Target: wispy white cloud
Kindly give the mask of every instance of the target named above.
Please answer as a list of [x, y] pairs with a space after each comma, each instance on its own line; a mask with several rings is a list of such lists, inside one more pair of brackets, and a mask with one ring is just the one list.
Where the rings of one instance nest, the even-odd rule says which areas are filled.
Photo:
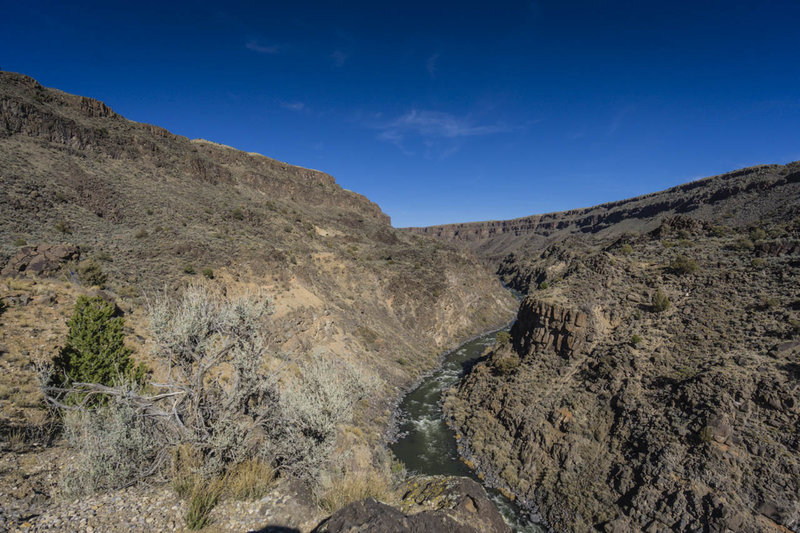
[[508, 131], [509, 127], [499, 124], [477, 124], [468, 117], [460, 117], [444, 112], [412, 109], [412, 110], [391, 122], [385, 127], [385, 131], [412, 132], [427, 138], [454, 138], [486, 135]]
[[292, 111], [298, 111], [296, 112], [302, 111], [307, 109], [306, 105], [302, 102], [298, 101], [290, 101], [292, 102], [281, 101], [280, 104], [282, 108]]
[[441, 159], [451, 155], [459, 150], [464, 139], [469, 137], [489, 135], [511, 131], [509, 127], [503, 124], [483, 124], [476, 122], [469, 117], [459, 117], [445, 112], [413, 109], [403, 115], [391, 121], [372, 125], [371, 127], [381, 130], [378, 139], [394, 145], [410, 156], [414, 153], [407, 148], [409, 142], [421, 142], [425, 149], [425, 156], [431, 158], [435, 157]]
[[348, 58], [348, 54], [340, 50], [335, 50], [330, 56], [333, 62], [333, 67], [338, 68], [342, 67]]
[[279, 45], [271, 45], [267, 46], [262, 44], [255, 40], [249, 40], [245, 46], [246, 48], [250, 50], [258, 53], [270, 55], [274, 55], [279, 53], [281, 48]]
[[436, 78], [437, 70], [437, 62], [440, 56], [440, 53], [435, 53], [427, 59], [426, 64], [426, 68], [431, 78]]

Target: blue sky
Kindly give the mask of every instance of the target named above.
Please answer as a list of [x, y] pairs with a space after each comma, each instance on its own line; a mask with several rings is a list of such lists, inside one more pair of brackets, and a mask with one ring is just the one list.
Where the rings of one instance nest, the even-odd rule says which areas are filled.
[[363, 194], [379, 204], [397, 226], [508, 218], [591, 205], [658, 190], [697, 178], [755, 164], [800, 160], [800, 1], [604, 1], [554, 0], [475, 2], [165, 2], [24, 2], [0, 1], [4, 22], [0, 38], [0, 68], [29, 74], [48, 86], [101, 99], [129, 119], [156, 124], [191, 138], [201, 137], [332, 174], [342, 186]]

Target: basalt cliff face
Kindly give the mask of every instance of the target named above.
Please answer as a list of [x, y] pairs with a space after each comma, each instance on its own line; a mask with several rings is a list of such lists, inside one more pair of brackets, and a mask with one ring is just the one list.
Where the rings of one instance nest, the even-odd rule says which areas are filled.
[[763, 219], [783, 219], [789, 211], [797, 213], [800, 196], [800, 162], [786, 165], [761, 165], [695, 181], [655, 193], [587, 208], [537, 215], [502, 221], [473, 222], [406, 229], [412, 233], [434, 236], [447, 241], [457, 242], [478, 252], [481, 256], [493, 261], [498, 261], [510, 253], [526, 253], [532, 250], [539, 250], [570, 235], [587, 235], [599, 237], [618, 236], [628, 231], [640, 232], [654, 230], [663, 220], [679, 215], [687, 215], [697, 220], [722, 221], [729, 225], [740, 226], [755, 223]]
[[[797, 163], [746, 170], [684, 186], [706, 200], [683, 198], [694, 209], [675, 215], [672, 208], [652, 218], [631, 217], [607, 227], [602, 216], [580, 230], [573, 214], [556, 221], [551, 235], [519, 234], [519, 248], [495, 263], [503, 280], [526, 293], [509, 339], [501, 335], [496, 346], [445, 397], [444, 410], [461, 439], [462, 454], [492, 481], [538, 512], [557, 531], [800, 531], [800, 233]], [[474, 247], [485, 252], [506, 247], [508, 237], [498, 236]], [[612, 205], [632, 207], [679, 189]], [[739, 190], [715, 203], [713, 190]]]

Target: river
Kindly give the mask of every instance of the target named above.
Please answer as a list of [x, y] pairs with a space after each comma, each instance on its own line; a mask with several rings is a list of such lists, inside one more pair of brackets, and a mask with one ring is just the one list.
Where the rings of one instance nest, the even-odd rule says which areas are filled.
[[[441, 402], [442, 392], [457, 382], [463, 374], [481, 355], [486, 347], [494, 343], [495, 333], [484, 335], [466, 343], [447, 354], [441, 367], [420, 383], [418, 387], [405, 396], [400, 406], [398, 427], [400, 438], [390, 447], [396, 457], [403, 462], [410, 473], [426, 475], [443, 475], [466, 476], [483, 483], [459, 458], [454, 433], [447, 427], [442, 418]], [[483, 485], [513, 531], [529, 533], [544, 533], [547, 529], [529, 517], [527, 513], [498, 491]]]

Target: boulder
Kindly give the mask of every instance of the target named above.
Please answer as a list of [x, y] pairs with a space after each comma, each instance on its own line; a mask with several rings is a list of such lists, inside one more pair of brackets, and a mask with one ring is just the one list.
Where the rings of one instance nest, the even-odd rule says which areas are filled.
[[320, 523], [313, 531], [319, 533], [377, 531], [389, 533], [412, 532], [426, 532], [475, 533], [479, 532], [505, 533], [510, 531], [499, 512], [480, 485], [471, 479], [441, 476], [415, 477], [409, 482], [407, 491], [403, 498], [402, 511], [370, 498], [353, 503], [341, 509]]
[[11, 257], [4, 268], [0, 272], [0, 276], [9, 277], [20, 277], [29, 273], [41, 276], [48, 276], [57, 273], [65, 262], [78, 259], [80, 252], [78, 246], [70, 244], [42, 244], [38, 246], [26, 246], [19, 249], [16, 254]]

